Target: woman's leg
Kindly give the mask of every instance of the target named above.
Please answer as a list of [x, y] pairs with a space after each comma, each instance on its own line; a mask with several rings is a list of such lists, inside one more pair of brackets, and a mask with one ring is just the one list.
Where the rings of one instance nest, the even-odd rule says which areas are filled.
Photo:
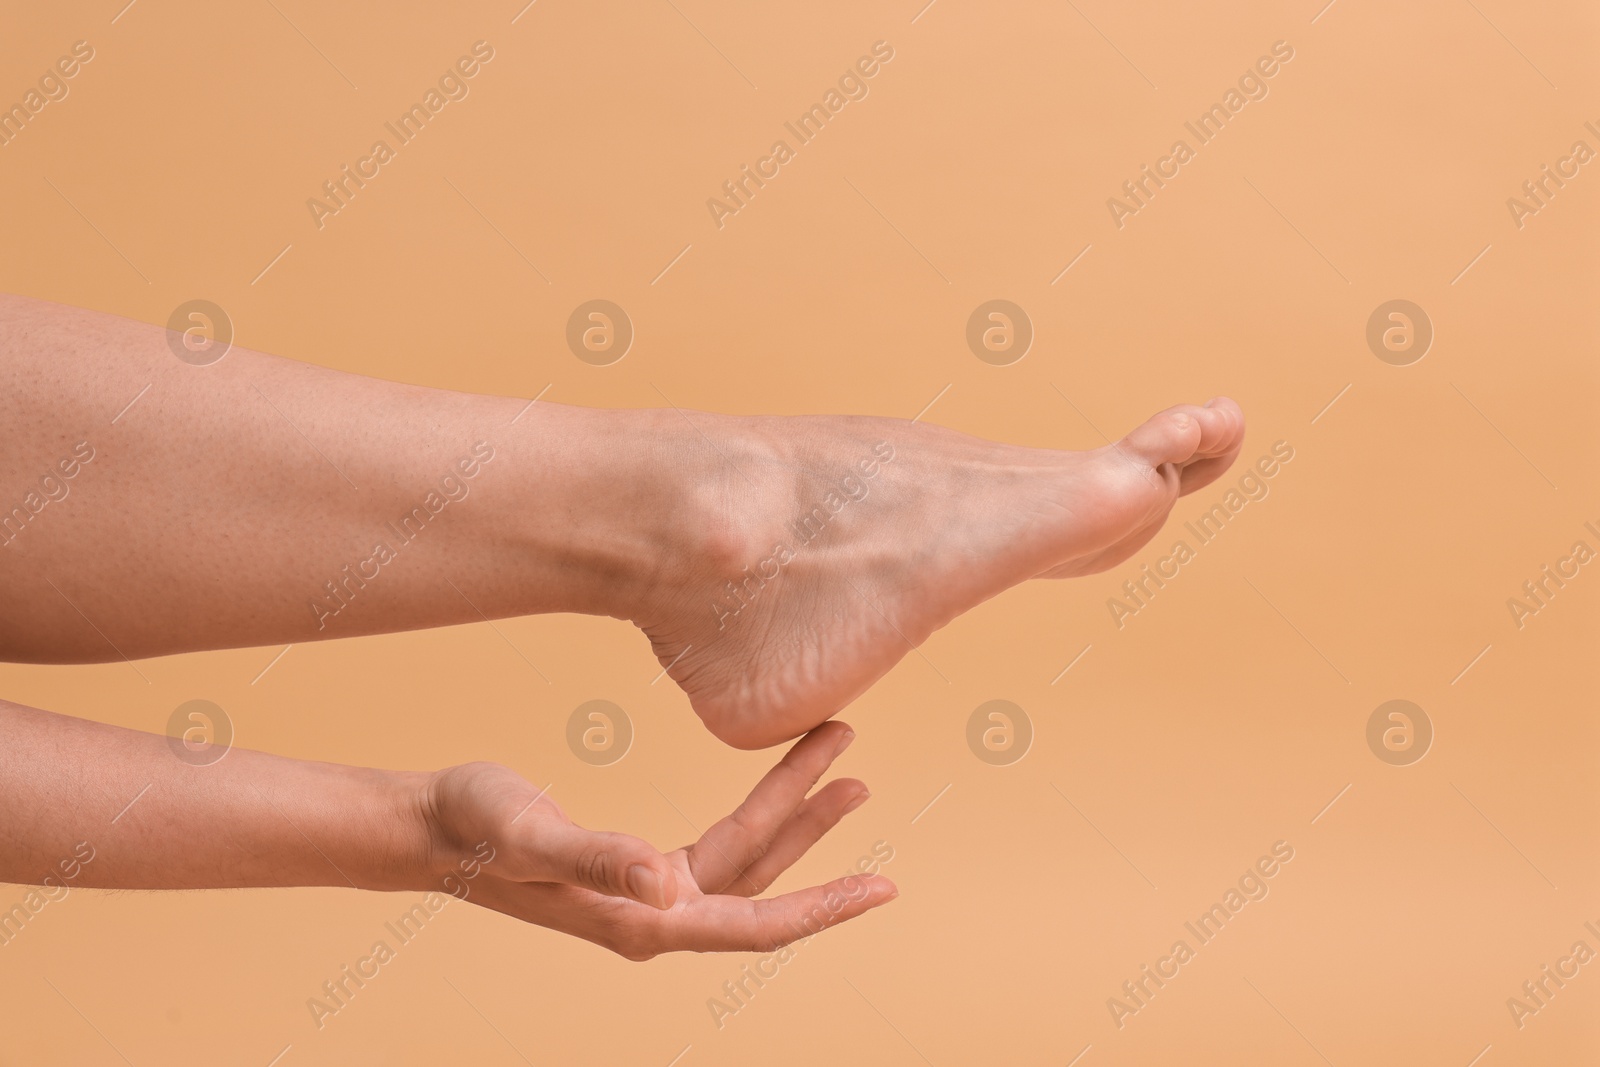
[[734, 745], [759, 748], [797, 736], [839, 711], [938, 627], [1009, 586], [1035, 576], [1065, 577], [1104, 569], [1126, 558], [1158, 530], [1177, 496], [1217, 477], [1241, 446], [1244, 418], [1232, 401], [1168, 409], [1106, 448], [1076, 454], [995, 444], [929, 425], [866, 417], [733, 417], [672, 410], [597, 410], [416, 387], [328, 370], [238, 348], [208, 366], [175, 357], [168, 330], [107, 315], [18, 297], [0, 297], [0, 578], [8, 597], [0, 622], [0, 658], [38, 662], [82, 662], [370, 634], [544, 612], [606, 614], [638, 624], [711, 730]]

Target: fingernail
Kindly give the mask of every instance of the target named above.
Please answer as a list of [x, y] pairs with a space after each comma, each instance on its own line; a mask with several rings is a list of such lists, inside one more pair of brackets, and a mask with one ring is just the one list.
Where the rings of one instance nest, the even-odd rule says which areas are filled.
[[842, 815], [847, 815], [857, 809], [872, 796], [869, 790], [864, 790], [848, 803], [842, 811]]
[[631, 895], [637, 900], [657, 908], [663, 908], [664, 890], [662, 879], [653, 869], [641, 864], [631, 865], [626, 873], [626, 883]]
[[1208, 408], [1212, 408], [1217, 403], [1220, 398], [1214, 397], [1204, 403], [1203, 407]]
[[840, 739], [833, 754], [833, 758], [836, 759], [849, 747], [855, 738], [855, 732], [851, 729], [847, 729]]

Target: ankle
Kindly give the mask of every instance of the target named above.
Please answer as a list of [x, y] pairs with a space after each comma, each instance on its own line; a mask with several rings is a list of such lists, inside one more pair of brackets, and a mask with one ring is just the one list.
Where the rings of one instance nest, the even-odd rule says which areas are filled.
[[551, 404], [538, 411], [536, 423], [522, 428], [508, 447], [524, 481], [508, 519], [514, 542], [513, 557], [524, 563], [516, 582], [540, 601], [521, 610], [566, 611], [609, 616], [639, 623], [708, 581], [708, 575], [737, 576], [753, 541], [749, 524], [751, 487], [732, 464], [749, 469], [752, 450], [731, 427], [739, 421], [700, 413], [684, 415], [672, 409], [594, 410]]
[[792, 477], [760, 435], [751, 431], [751, 421], [691, 412], [692, 426], [675, 411], [657, 412], [668, 420], [652, 448], [657, 464], [641, 475], [665, 486], [664, 503], [656, 510], [653, 534], [660, 547], [636, 577], [641, 596], [628, 620], [645, 627], [651, 620], [680, 616], [686, 602], [714, 617], [713, 602], [772, 550], [771, 528], [792, 508]]

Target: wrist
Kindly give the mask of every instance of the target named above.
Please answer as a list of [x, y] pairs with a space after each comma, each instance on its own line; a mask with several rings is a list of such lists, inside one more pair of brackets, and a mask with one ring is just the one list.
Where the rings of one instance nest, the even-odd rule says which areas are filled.
[[429, 809], [429, 786], [432, 776], [425, 772], [401, 771], [375, 771], [374, 791], [378, 799], [375, 824], [370, 828], [371, 840], [380, 843], [376, 851], [376, 860], [359, 887], [383, 891], [428, 891], [442, 889], [445, 877], [456, 861], [449, 843], [440, 836]]

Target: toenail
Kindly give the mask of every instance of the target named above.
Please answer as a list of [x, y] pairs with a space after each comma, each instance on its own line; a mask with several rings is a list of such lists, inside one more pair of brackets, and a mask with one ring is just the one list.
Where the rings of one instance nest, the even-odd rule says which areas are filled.
[[1174, 422], [1177, 428], [1181, 430], [1187, 430], [1191, 422], [1190, 416], [1185, 413], [1180, 413], [1174, 416]]

